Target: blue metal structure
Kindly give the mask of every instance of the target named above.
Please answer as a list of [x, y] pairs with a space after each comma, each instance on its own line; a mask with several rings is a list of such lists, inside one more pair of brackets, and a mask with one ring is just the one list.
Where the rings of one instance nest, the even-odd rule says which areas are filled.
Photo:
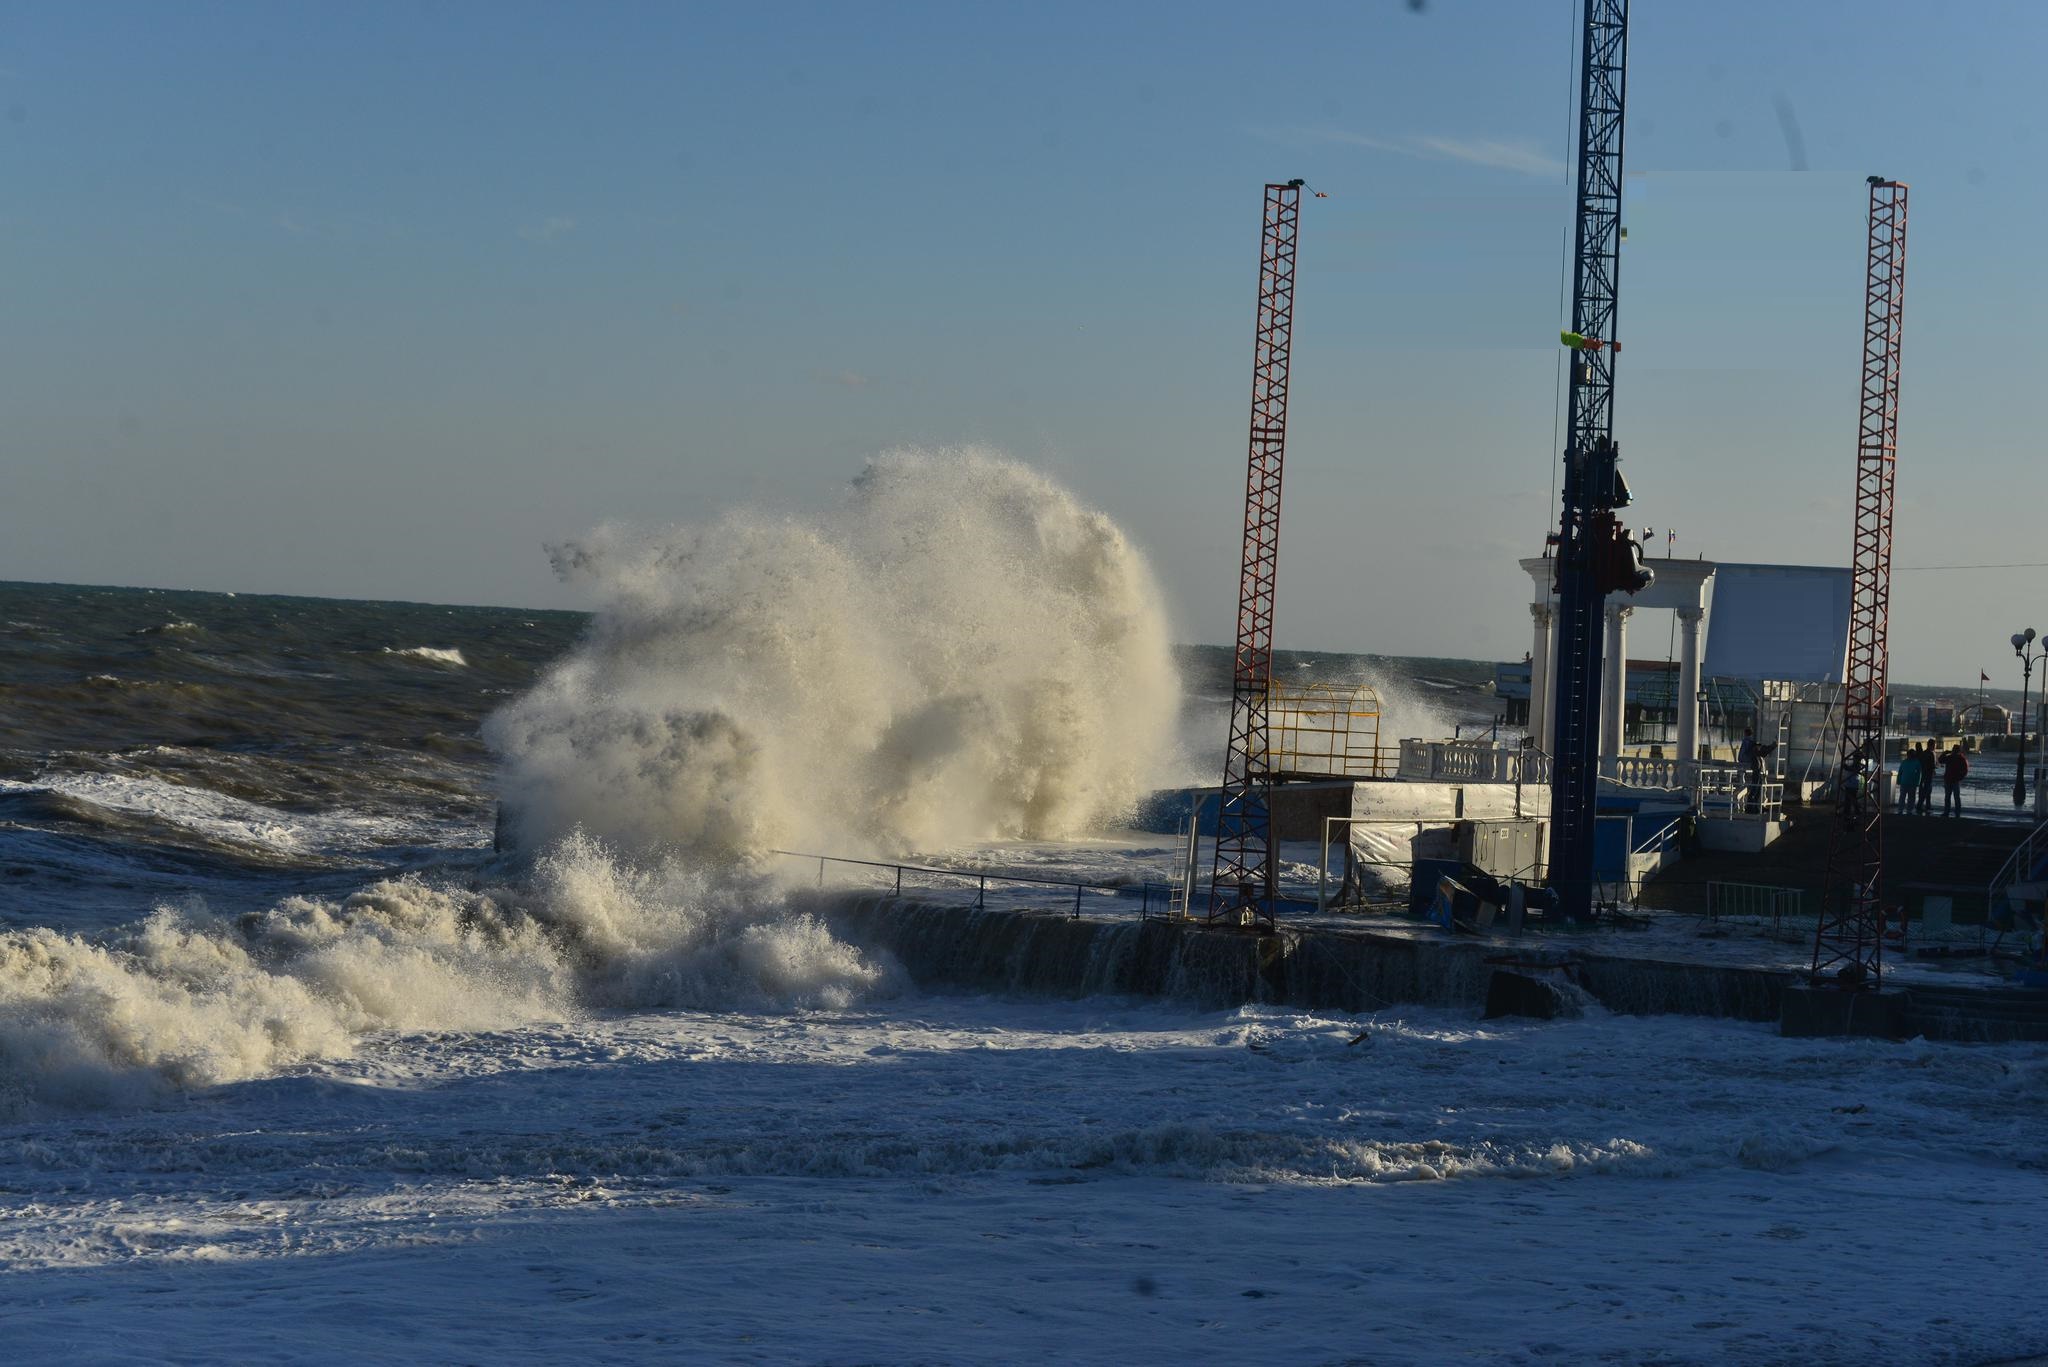
[[1610, 588], [1633, 587], [1616, 573], [1615, 551], [1625, 538], [1612, 513], [1628, 501], [1613, 441], [1613, 398], [1623, 156], [1627, 0], [1585, 0], [1577, 160], [1576, 229], [1571, 326], [1563, 341], [1572, 349], [1560, 531], [1552, 538], [1558, 608], [1549, 873], [1564, 918], [1583, 921], [1593, 913], [1594, 839], [1598, 777], [1603, 607]]

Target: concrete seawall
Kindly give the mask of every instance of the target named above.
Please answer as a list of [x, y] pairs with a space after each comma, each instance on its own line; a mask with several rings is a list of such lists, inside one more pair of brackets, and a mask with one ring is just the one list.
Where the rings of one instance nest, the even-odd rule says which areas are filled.
[[1262, 1003], [1358, 1013], [1407, 1004], [1447, 1007], [1487, 1015], [1571, 1016], [1590, 1002], [1622, 1015], [1682, 1014], [1776, 1023], [1791, 1034], [1855, 1034], [1982, 1043], [2048, 1040], [2048, 992], [1981, 982], [1916, 983], [1874, 995], [1808, 988], [1801, 974], [1780, 969], [1662, 959], [1586, 947], [1568, 938], [1515, 940], [1439, 939], [1366, 927], [1288, 926], [1264, 935], [1169, 919], [1077, 918], [1063, 912], [993, 909], [872, 895], [818, 893], [813, 906], [847, 940], [893, 954], [918, 984], [1070, 997], [1104, 994], [1160, 996], [1207, 1007]]
[[869, 895], [820, 896], [820, 911], [848, 940], [894, 954], [918, 984], [1068, 996], [1123, 994], [1168, 997], [1214, 1008], [1258, 1002], [1355, 1013], [1408, 1004], [1544, 1015], [1567, 1015], [1585, 998], [1627, 1015], [1677, 1013], [1776, 1022], [1793, 975], [1764, 969], [1669, 962], [1581, 951], [1572, 945], [1423, 939], [1362, 930], [1288, 927], [1268, 936], [1162, 919], [1094, 919], [1049, 912], [986, 909]]

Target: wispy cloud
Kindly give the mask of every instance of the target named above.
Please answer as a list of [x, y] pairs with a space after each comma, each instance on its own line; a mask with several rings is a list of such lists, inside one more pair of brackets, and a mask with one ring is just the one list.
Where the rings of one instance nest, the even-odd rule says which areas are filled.
[[309, 213], [302, 209], [249, 204], [217, 197], [188, 188], [180, 193], [184, 204], [227, 218], [263, 226], [298, 237], [321, 238], [337, 240], [398, 239], [405, 235], [403, 228], [393, 220], [366, 212], [317, 210]]
[[1563, 175], [1565, 164], [1530, 141], [1426, 135], [1378, 136], [1334, 129], [1300, 129], [1280, 135], [1288, 140], [1329, 143], [1361, 147], [1421, 160], [1458, 162], [1535, 177], [1554, 178]]
[[529, 243], [545, 246], [551, 245], [567, 235], [577, 227], [577, 219], [564, 216], [551, 216], [540, 222], [521, 225], [517, 230], [518, 236]]

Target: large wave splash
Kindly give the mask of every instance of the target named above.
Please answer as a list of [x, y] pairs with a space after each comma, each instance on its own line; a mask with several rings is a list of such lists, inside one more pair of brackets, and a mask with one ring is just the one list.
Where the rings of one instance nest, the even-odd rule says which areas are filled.
[[57, 1107], [140, 1104], [171, 1091], [255, 1078], [313, 1060], [345, 1057], [376, 1032], [501, 1030], [596, 1009], [833, 1010], [898, 988], [902, 970], [885, 955], [865, 955], [776, 892], [758, 857], [775, 843], [900, 849], [991, 836], [1062, 836], [1127, 809], [1170, 732], [1179, 695], [1158, 595], [1146, 566], [1112, 523], [1029, 470], [976, 451], [892, 454], [873, 462], [834, 511], [811, 522], [736, 513], [700, 530], [638, 540], [613, 531], [555, 553], [563, 567], [596, 583], [605, 602], [584, 642], [486, 726], [531, 863], [499, 885], [464, 889], [410, 877], [381, 881], [341, 901], [295, 896], [263, 912], [223, 917], [195, 900], [108, 935], [87, 938], [41, 928], [0, 934], [0, 1119]]
[[31, 1115], [46, 1107], [142, 1104], [170, 1091], [259, 1077], [300, 1062], [345, 1057], [372, 1031], [495, 1030], [605, 1008], [836, 1009], [897, 987], [899, 969], [834, 939], [822, 923], [759, 891], [758, 882], [715, 878], [672, 861], [624, 863], [588, 837], [571, 836], [540, 858], [520, 885], [458, 891], [407, 878], [379, 882], [339, 902], [293, 897], [264, 912], [224, 918], [198, 904], [162, 909], [121, 933], [89, 939], [44, 928], [0, 933], [0, 1119]]
[[591, 583], [603, 604], [586, 639], [531, 691], [489, 720], [485, 736], [503, 762], [503, 794], [522, 843], [532, 849], [581, 828], [629, 850], [669, 852], [719, 866], [774, 846], [891, 853], [987, 838], [1060, 838], [1109, 822], [1130, 809], [1169, 742], [1180, 696], [1161, 599], [1148, 566], [1116, 526], [1034, 471], [977, 449], [895, 452], [873, 460], [837, 507], [813, 520], [735, 512], [708, 526], [641, 538], [609, 529], [554, 554], [564, 577]]

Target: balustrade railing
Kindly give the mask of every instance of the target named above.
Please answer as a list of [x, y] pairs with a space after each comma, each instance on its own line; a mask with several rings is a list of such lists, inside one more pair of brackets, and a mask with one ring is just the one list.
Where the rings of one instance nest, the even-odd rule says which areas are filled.
[[1537, 749], [1500, 745], [1488, 740], [1433, 741], [1410, 739], [1402, 741], [1398, 774], [1403, 779], [1427, 781], [1540, 784], [1548, 783], [1550, 775], [1550, 757]]
[[1676, 759], [1633, 756], [1619, 756], [1615, 761], [1614, 778], [1625, 785], [1645, 787], [1673, 788], [1682, 786], [1683, 772], [1680, 761]]

